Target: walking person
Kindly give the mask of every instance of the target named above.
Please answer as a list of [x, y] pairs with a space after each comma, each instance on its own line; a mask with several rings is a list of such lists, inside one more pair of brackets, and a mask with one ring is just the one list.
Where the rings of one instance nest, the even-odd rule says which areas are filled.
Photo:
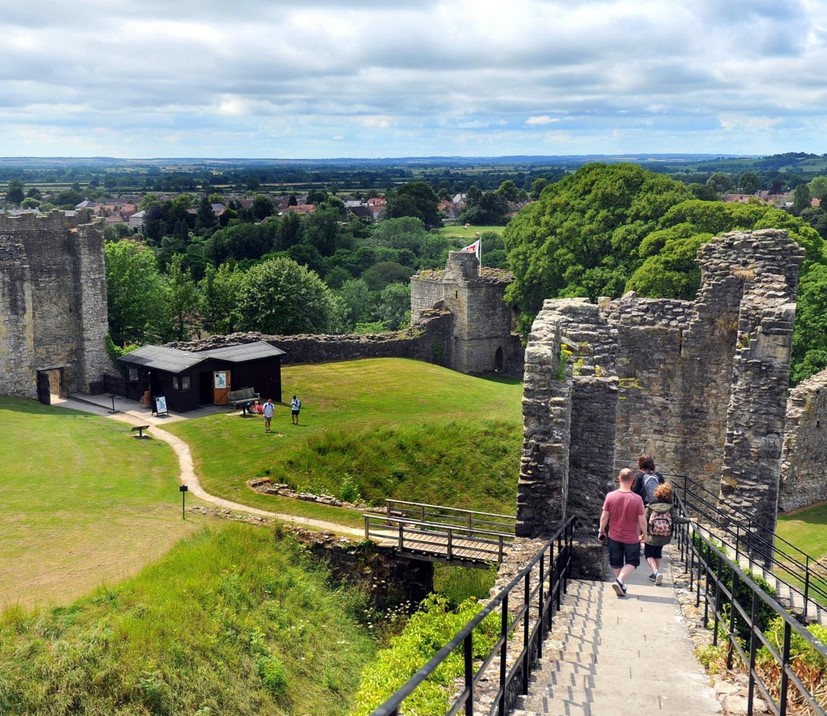
[[294, 394], [291, 401], [291, 416], [293, 424], [298, 425], [299, 423], [299, 415], [301, 407], [301, 400]]
[[271, 431], [270, 427], [272, 418], [275, 410], [275, 406], [271, 398], [268, 398], [263, 408], [263, 412], [265, 428], [265, 433], [270, 433]]
[[665, 482], [665, 478], [661, 473], [656, 471], [654, 459], [649, 454], [644, 454], [639, 457], [638, 462], [639, 471], [635, 476], [633, 491], [641, 497], [646, 505], [654, 501], [654, 493], [657, 486]]
[[640, 564], [640, 543], [645, 538], [646, 526], [644, 518], [644, 506], [641, 497], [633, 492], [634, 473], [628, 468], [623, 468], [618, 475], [618, 489], [606, 494], [600, 518], [598, 537], [601, 541], [608, 537], [609, 561], [615, 577], [612, 587], [618, 597], [624, 598], [627, 593], [626, 580]]
[[644, 544], [644, 557], [652, 570], [648, 579], [658, 585], [662, 583], [663, 576], [660, 570], [663, 547], [671, 541], [675, 524], [686, 524], [692, 522], [691, 519], [678, 515], [673, 503], [673, 491], [670, 483], [666, 482], [655, 488], [654, 501], [647, 505], [645, 511], [645, 518], [646, 530]]

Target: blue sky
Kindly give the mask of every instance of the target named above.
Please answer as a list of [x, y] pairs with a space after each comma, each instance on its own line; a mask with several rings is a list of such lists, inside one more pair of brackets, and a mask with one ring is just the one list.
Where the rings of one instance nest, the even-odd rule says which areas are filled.
[[794, 151], [827, 154], [827, 0], [567, 0], [357, 0], [353, 1], [211, 0], [35, 0], [4, 7], [0, 25], [0, 156], [231, 157], [286, 158], [667, 153], [766, 154]]

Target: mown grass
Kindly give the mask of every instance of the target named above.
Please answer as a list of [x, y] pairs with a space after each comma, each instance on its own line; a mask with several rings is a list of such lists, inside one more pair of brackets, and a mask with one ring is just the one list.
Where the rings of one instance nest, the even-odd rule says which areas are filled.
[[36, 613], [8, 609], [0, 618], [0, 713], [9, 715], [82, 713], [89, 715], [164, 714], [235, 715], [345, 714], [363, 665], [376, 651], [368, 629], [357, 622], [366, 605], [362, 591], [329, 587], [327, 570], [310, 560], [301, 546], [271, 530], [234, 523], [203, 530], [180, 543], [158, 562], [115, 588], [104, 588], [70, 606]]
[[125, 424], [79, 412], [44, 406], [34, 401], [0, 397], [0, 505], [0, 606], [16, 603], [30, 605], [68, 601], [86, 593], [99, 584], [124, 578], [163, 554], [173, 543], [196, 528], [192, 520], [182, 521], [177, 462], [169, 446], [158, 440], [135, 440]]
[[521, 438], [521, 383], [515, 380], [472, 377], [417, 361], [387, 358], [284, 367], [282, 375], [285, 397], [297, 393], [302, 399], [301, 425], [291, 425], [289, 408], [279, 407], [273, 420], [273, 434], [265, 435], [260, 417], [241, 418], [238, 414], [220, 414], [168, 425], [168, 429], [190, 443], [197, 471], [207, 492], [266, 509], [310, 516], [356, 525], [362, 523], [359, 514], [298, 501], [272, 498], [252, 492], [244, 482], [260, 475], [301, 488], [342, 496], [358, 495], [376, 503], [389, 496], [514, 513]]
[[[824, 562], [827, 555], [827, 502], [818, 505], [791, 513], [779, 514], [776, 529], [776, 534], [794, 545], [814, 559]], [[814, 582], [822, 592], [827, 592], [827, 579], [815, 579]], [[795, 552], [788, 546], [780, 543], [778, 547], [796, 557]], [[817, 599], [827, 608], [827, 598]], [[799, 581], [799, 587], [804, 588], [804, 581]], [[788, 575], [784, 574], [784, 579], [793, 579]], [[817, 572], [823, 574], [823, 567]]]
[[501, 235], [506, 227], [500, 225], [486, 226], [470, 226], [466, 228], [464, 225], [454, 225], [450, 226], [442, 227], [437, 232], [444, 237], [456, 237], [469, 242], [474, 241], [477, 237], [477, 233], [494, 232]]

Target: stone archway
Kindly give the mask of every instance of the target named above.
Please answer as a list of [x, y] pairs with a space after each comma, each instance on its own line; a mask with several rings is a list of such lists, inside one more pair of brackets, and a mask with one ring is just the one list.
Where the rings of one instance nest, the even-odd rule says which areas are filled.
[[495, 353], [494, 362], [494, 371], [500, 373], [505, 372], [506, 368], [505, 356], [502, 347], [498, 347]]

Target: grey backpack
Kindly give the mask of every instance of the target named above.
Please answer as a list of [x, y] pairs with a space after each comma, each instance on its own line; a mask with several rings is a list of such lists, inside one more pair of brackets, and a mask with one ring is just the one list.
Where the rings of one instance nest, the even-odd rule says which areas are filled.
[[643, 480], [644, 501], [648, 504], [649, 503], [655, 502], [655, 490], [659, 483], [658, 475], [655, 473], [644, 473]]

